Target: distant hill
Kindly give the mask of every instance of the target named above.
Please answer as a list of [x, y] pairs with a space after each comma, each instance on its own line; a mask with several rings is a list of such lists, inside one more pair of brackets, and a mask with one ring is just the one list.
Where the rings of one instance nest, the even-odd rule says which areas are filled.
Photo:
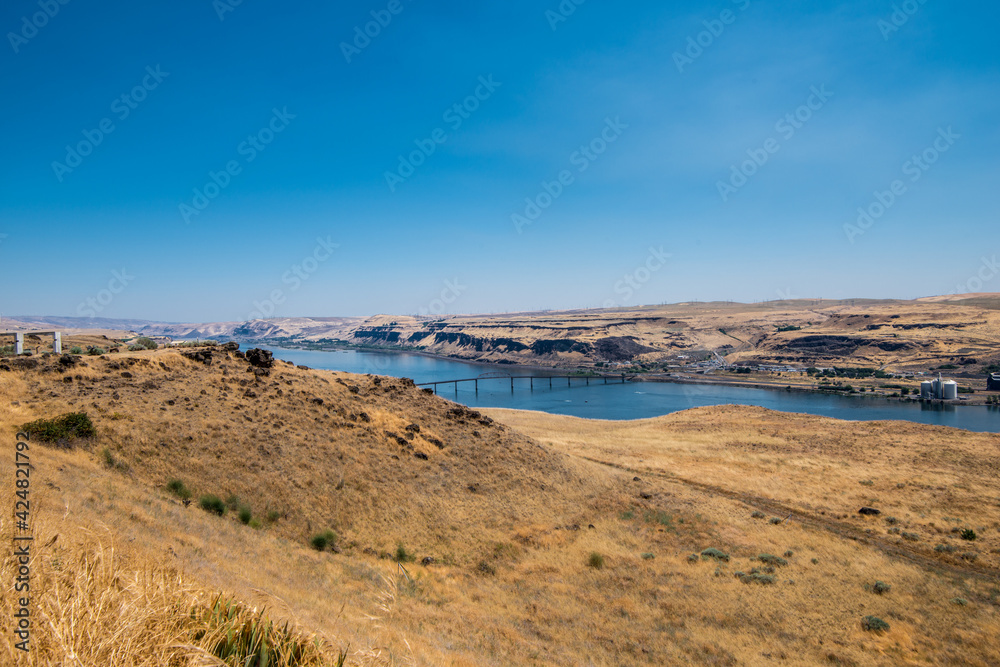
[[653, 370], [683, 359], [716, 358], [731, 364], [793, 364], [801, 366], [861, 366], [920, 371], [942, 365], [979, 367], [1000, 360], [1000, 294], [969, 294], [911, 300], [790, 300], [751, 304], [720, 302], [679, 304], [628, 308], [431, 317], [380, 315], [364, 318], [294, 317], [239, 322], [171, 323], [131, 320], [50, 317], [14, 318], [31, 327], [90, 328], [117, 329], [180, 339], [235, 339], [296, 346], [323, 347], [342, 345], [420, 351], [468, 361], [576, 367], [626, 363]]

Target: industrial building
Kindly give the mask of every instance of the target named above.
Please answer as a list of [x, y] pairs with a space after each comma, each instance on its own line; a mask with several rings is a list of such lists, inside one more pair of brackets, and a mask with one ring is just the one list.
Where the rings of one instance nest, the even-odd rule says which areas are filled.
[[926, 399], [956, 400], [958, 397], [958, 384], [953, 380], [943, 381], [940, 376], [932, 381], [923, 381], [921, 384], [920, 397]]
[[1000, 391], [1000, 373], [992, 373], [988, 375], [987, 382], [987, 390], [995, 390]]

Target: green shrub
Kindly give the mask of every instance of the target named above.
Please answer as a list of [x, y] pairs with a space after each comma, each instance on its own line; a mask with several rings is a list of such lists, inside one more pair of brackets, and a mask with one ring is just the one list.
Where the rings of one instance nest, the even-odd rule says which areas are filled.
[[961, 532], [960, 538], [964, 540], [971, 541], [976, 540], [977, 536], [976, 532], [972, 529], [966, 529]]
[[812, 558], [811, 561], [811, 563], [815, 565], [819, 563], [819, 560], [816, 558]]
[[784, 566], [788, 564], [788, 561], [784, 558], [765, 553], [757, 555], [757, 560], [768, 565], [777, 566]]
[[261, 522], [257, 519], [256, 518], [252, 518], [248, 523], [249, 527], [256, 530], [261, 528], [262, 526]]
[[411, 562], [415, 561], [415, 555], [409, 552], [402, 543], [398, 543], [395, 553], [395, 560], [400, 563]]
[[482, 574], [489, 575], [491, 576], [496, 574], [496, 570], [495, 566], [486, 560], [482, 560], [476, 565], [476, 570]]
[[687, 555], [687, 560], [688, 562], [693, 563], [699, 562], [700, 558], [699, 559], [699, 554], [695, 553], [694, 553]]
[[955, 597], [950, 600], [951, 603], [960, 606], [964, 606], [968, 605], [968, 600], [960, 597]]
[[217, 496], [211, 494], [207, 494], [200, 497], [199, 501], [199, 505], [203, 510], [214, 513], [220, 516], [225, 515], [227, 508], [224, 502]]
[[778, 525], [782, 523], [783, 519], [776, 517], [772, 517], [769, 521], [770, 524], [774, 525]]
[[154, 350], [158, 348], [158, 343], [147, 337], [138, 337], [128, 349], [140, 349]]
[[752, 518], [757, 519], [761, 519], [766, 518], [766, 514], [762, 512], [758, 511], [754, 511], [751, 515]]
[[885, 594], [891, 591], [891, 585], [881, 581], [876, 581], [871, 587], [871, 591], [876, 594], [880, 595]]
[[736, 572], [735, 575], [742, 583], [749, 584], [757, 584], [766, 585], [775, 584], [776, 578], [772, 575], [763, 573], [757, 569], [753, 569], [748, 573], [740, 572]]
[[275, 510], [269, 510], [266, 516], [266, 520], [268, 524], [272, 524], [278, 521], [281, 517], [281, 513]]
[[700, 553], [701, 557], [706, 559], [713, 558], [719, 561], [729, 562], [731, 556], [715, 548], [707, 548]]
[[316, 535], [311, 540], [311, 546], [318, 551], [324, 551], [329, 546], [333, 546], [337, 538], [336, 534], [332, 530], [328, 530]]
[[862, 628], [867, 631], [874, 632], [879, 632], [888, 631], [890, 628], [889, 624], [880, 618], [869, 614], [862, 619]]
[[240, 522], [245, 525], [249, 524], [253, 518], [251, 509], [245, 505], [240, 505], [238, 514]]
[[74, 346], [69, 349], [69, 354], [78, 355], [82, 355], [83, 353], [83, 349], [79, 346]]
[[181, 499], [184, 500], [190, 499], [192, 495], [191, 491], [187, 488], [183, 481], [175, 478], [168, 481], [167, 485], [167, 489], [172, 493]]
[[953, 553], [957, 550], [955, 546], [943, 544], [939, 544], [935, 546], [934, 551], [940, 553], [945, 553], [949, 554]]
[[651, 560], [655, 558], [655, 554], [647, 552], [641, 554], [641, 558], [645, 560]]
[[863, 480], [858, 483], [864, 486], [872, 486], [874, 485], [874, 481], [872, 480]]
[[794, 555], [794, 551], [792, 550], [786, 550], [783, 555], [786, 558], [790, 558]]
[[103, 348], [92, 346], [87, 349], [87, 354], [93, 356], [97, 356], [106, 354], [106, 352]]
[[654, 522], [672, 529], [672, 517], [665, 512], [661, 511], [655, 512], [647, 512], [644, 517], [644, 520], [648, 523], [652, 523]]
[[334, 667], [343, 667], [347, 658], [347, 651], [338, 651], [336, 655], [327, 653], [316, 640], [296, 631], [287, 623], [282, 624], [265, 615], [263, 610], [251, 609], [231, 598], [225, 598], [220, 594], [211, 605], [203, 610], [191, 610], [191, 620], [200, 620], [205, 628], [196, 632], [193, 637], [197, 641], [201, 640], [213, 656], [218, 659], [217, 664], [249, 666], [282, 666], [328, 664]]
[[87, 414], [83, 412], [77, 413], [68, 413], [52, 419], [41, 419], [22, 425], [20, 430], [24, 431], [32, 437], [44, 442], [54, 442], [79, 438], [91, 438], [97, 435], [97, 431]]
[[605, 560], [602, 554], [595, 552], [591, 552], [590, 556], [589, 554], [587, 565], [592, 568], [597, 569], [603, 569], [605, 564]]
[[886, 523], [890, 525], [894, 525], [894, 524], [898, 523], [898, 519], [896, 517], [892, 516], [886, 516], [885, 519]]
[[100, 452], [103, 464], [109, 469], [117, 469], [123, 471], [127, 471], [129, 468], [128, 464], [123, 461], [116, 459], [108, 447], [104, 447]]
[[902, 538], [909, 541], [919, 541], [920, 539], [919, 535], [903, 531], [901, 534]]

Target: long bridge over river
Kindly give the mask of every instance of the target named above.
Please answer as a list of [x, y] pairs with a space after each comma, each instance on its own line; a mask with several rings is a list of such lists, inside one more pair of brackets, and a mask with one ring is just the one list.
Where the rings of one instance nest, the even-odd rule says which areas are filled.
[[546, 380], [549, 388], [553, 388], [553, 381], [565, 379], [568, 387], [572, 387], [572, 381], [577, 380], [579, 385], [581, 380], [588, 387], [592, 379], [596, 382], [601, 381], [606, 385], [611, 381], [615, 383], [624, 383], [632, 380], [633, 376], [624, 374], [608, 375], [604, 374], [584, 375], [580, 374], [574, 375], [515, 375], [499, 372], [482, 373], [479, 377], [416, 383], [416, 386], [425, 387], [432, 387], [436, 395], [439, 385], [453, 384], [456, 392], [460, 383], [474, 383], [474, 389], [478, 394], [479, 382], [503, 380], [509, 381], [512, 393], [515, 387], [515, 380], [528, 381], [529, 389], [533, 391], [535, 380], [539, 380], [542, 386]]

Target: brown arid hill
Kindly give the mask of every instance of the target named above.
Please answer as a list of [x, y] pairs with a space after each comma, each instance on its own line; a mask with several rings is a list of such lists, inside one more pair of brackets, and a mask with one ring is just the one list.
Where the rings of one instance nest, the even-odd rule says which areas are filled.
[[906, 301], [880, 300], [799, 300], [749, 304], [727, 303], [689, 303], [633, 308], [441, 317], [437, 319], [381, 315], [361, 321], [347, 320], [327, 323], [305, 319], [250, 322], [239, 332], [247, 338], [269, 339], [294, 344], [321, 344], [340, 340], [354, 345], [411, 349], [471, 361], [557, 366], [585, 366], [600, 362], [663, 362], [718, 353], [731, 363], [789, 363], [802, 366], [861, 366], [899, 370], [926, 370], [933, 366], [951, 364], [976, 370], [1000, 359], [1000, 295], [970, 295], [966, 298]]
[[[85, 410], [96, 426], [96, 437], [31, 445], [32, 516], [37, 538], [32, 572], [39, 585], [34, 641], [48, 652], [31, 664], [98, 664], [106, 664], [117, 636], [119, 664], [206, 664], [189, 608], [206, 608], [220, 591], [254, 615], [260, 608], [333, 657], [346, 650], [348, 665], [833, 664], [855, 665], [998, 664], [1000, 620], [1000, 500], [996, 484], [998, 436], [908, 424], [846, 422], [737, 407], [705, 408], [640, 422], [608, 423], [498, 410], [475, 412], [424, 392], [404, 380], [309, 370], [278, 362], [265, 374], [233, 351], [208, 347], [4, 362], [0, 375], [0, 427], [12, 453], [16, 430], [32, 420]], [[214, 494], [250, 511], [249, 526], [232, 510], [221, 517], [198, 507], [202, 494]], [[193, 492], [195, 501], [186, 507], [167, 487], [175, 479]], [[329, 529], [336, 548], [312, 549], [311, 538]], [[15, 603], [6, 582], [0, 612], [9, 619]], [[13, 454], [0, 459], [0, 476], [13, 481]], [[866, 615], [888, 622], [887, 631], [864, 630]], [[5, 632], [0, 661], [16, 655]], [[976, 530], [977, 540], [963, 540], [952, 528]], [[0, 531], [9, 540], [14, 530], [6, 512]], [[881, 516], [858, 517], [860, 506], [878, 508]]]
[[[343, 345], [414, 350], [464, 360], [489, 363], [568, 367], [613, 363], [668, 364], [706, 358], [723, 358], [730, 363], [883, 368], [892, 371], [924, 371], [944, 365], [957, 366], [960, 375], [983, 377], [982, 368], [1000, 362], [1000, 295], [983, 293], [905, 300], [830, 300], [800, 299], [751, 304], [724, 302], [697, 302], [624, 308], [429, 317], [378, 315], [366, 318], [281, 317], [238, 323], [173, 324], [108, 320], [101, 326], [136, 324], [133, 332], [179, 338], [232, 338], [281, 345], [319, 347]], [[87, 326], [84, 318], [37, 318], [16, 324], [20, 327]]]

